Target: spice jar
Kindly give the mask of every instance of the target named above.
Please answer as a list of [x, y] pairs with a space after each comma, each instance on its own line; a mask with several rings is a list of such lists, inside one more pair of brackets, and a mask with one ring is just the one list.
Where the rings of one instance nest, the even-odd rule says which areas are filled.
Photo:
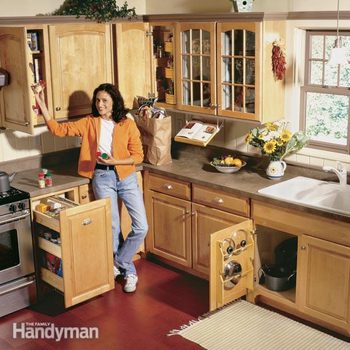
[[43, 172], [39, 172], [38, 175], [38, 182], [39, 188], [45, 188], [45, 174]]
[[53, 184], [52, 177], [50, 172], [47, 172], [45, 176], [45, 183], [46, 187], [51, 187]]

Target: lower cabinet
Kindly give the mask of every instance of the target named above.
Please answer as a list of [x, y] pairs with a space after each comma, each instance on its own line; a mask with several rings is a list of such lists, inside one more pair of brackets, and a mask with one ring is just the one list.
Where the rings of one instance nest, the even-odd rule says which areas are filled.
[[192, 185], [188, 182], [161, 175], [145, 172], [145, 197], [146, 207], [149, 223], [149, 231], [146, 241], [146, 250], [160, 257], [167, 259], [167, 262], [174, 263], [180, 266], [186, 267], [188, 271], [209, 280], [210, 272], [210, 243], [211, 235], [215, 232], [247, 220], [247, 217], [235, 214], [235, 212], [248, 216], [249, 212], [248, 200], [244, 198], [239, 198], [202, 186]]
[[75, 305], [114, 288], [112, 240], [110, 206], [110, 199], [102, 199], [81, 205], [59, 195], [32, 200], [32, 205], [34, 225], [35, 251], [36, 256], [39, 285], [44, 282], [58, 290], [64, 294], [65, 308]]
[[299, 240], [298, 263], [298, 293], [297, 298], [299, 305], [301, 311], [309, 315], [348, 331], [350, 334], [350, 248], [327, 241], [305, 235], [302, 235]]
[[[252, 200], [252, 217], [256, 226], [255, 278], [254, 297], [260, 299], [265, 303], [345, 335], [350, 336], [350, 224], [321, 216], [280, 207], [256, 200]], [[259, 270], [262, 265], [268, 263], [273, 263], [277, 245], [283, 240], [294, 236], [297, 240], [297, 256], [296, 279], [295, 287], [285, 291], [273, 291], [259, 284]]]

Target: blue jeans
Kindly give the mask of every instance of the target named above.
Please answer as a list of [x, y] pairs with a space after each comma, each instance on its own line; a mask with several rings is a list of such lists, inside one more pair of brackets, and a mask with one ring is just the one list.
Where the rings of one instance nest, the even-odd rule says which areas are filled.
[[[136, 172], [130, 175], [122, 181], [120, 181], [115, 171], [107, 170], [95, 169], [92, 184], [93, 191], [96, 199], [107, 198], [108, 196], [111, 200], [112, 226], [113, 240], [114, 264], [118, 267], [125, 276], [132, 274], [136, 274], [135, 266], [132, 260], [134, 255], [139, 247], [143, 242], [148, 230], [147, 218], [142, 195], [138, 185]], [[124, 240], [121, 232], [120, 219], [118, 207], [118, 197], [122, 200], [129, 213], [132, 222], [131, 226], [131, 230], [124, 242]]]

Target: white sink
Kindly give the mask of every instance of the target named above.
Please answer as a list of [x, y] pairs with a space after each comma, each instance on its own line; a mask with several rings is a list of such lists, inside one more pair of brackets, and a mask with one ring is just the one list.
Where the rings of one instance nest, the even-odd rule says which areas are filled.
[[259, 193], [266, 196], [288, 202], [305, 204], [310, 207], [318, 208], [341, 214], [350, 216], [350, 185], [341, 185], [337, 183], [329, 182], [300, 176], [273, 185], [259, 190]]

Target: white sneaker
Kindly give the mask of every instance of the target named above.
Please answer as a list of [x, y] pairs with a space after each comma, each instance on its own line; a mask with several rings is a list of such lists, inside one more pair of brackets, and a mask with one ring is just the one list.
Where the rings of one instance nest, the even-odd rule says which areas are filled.
[[136, 285], [138, 281], [138, 277], [134, 274], [130, 274], [125, 277], [125, 280], [126, 282], [124, 286], [124, 291], [128, 293], [134, 292], [136, 289]]
[[121, 276], [121, 273], [119, 269], [115, 266], [113, 266], [114, 279], [118, 277], [120, 274]]

